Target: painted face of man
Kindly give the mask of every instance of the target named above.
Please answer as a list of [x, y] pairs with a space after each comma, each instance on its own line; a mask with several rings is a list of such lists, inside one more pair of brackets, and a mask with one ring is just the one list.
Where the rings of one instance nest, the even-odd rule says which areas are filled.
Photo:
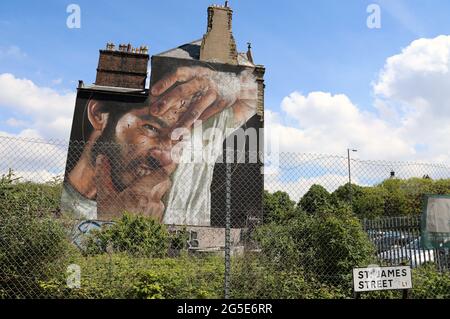
[[105, 130], [98, 140], [94, 149], [93, 156], [100, 154], [105, 154], [108, 158], [111, 164], [111, 176], [116, 188], [120, 191], [128, 187], [137, 179], [158, 172], [164, 171], [168, 174], [171, 173], [173, 164], [171, 157], [172, 142], [170, 138], [170, 122], [163, 116], [156, 117], [149, 114], [149, 107], [138, 109], [132, 109], [128, 112], [122, 115], [118, 120], [105, 128]]

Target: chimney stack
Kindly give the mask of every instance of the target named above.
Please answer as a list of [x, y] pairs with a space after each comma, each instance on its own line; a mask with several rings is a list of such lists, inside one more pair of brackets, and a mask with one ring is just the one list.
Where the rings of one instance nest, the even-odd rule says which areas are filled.
[[228, 2], [226, 1], [224, 6], [213, 5], [208, 8], [208, 20], [207, 31], [203, 38], [200, 51], [200, 60], [203, 61], [216, 62], [237, 65], [237, 53], [236, 44], [232, 32], [232, 9], [228, 6]]
[[105, 50], [100, 50], [100, 53], [95, 84], [101, 86], [119, 87], [128, 88], [140, 89], [144, 90], [147, 76], [147, 71], [149, 58], [147, 46], [142, 46], [138, 49], [136, 48], [132, 48], [131, 44], [120, 44], [117, 51], [113, 42], [108, 42]]

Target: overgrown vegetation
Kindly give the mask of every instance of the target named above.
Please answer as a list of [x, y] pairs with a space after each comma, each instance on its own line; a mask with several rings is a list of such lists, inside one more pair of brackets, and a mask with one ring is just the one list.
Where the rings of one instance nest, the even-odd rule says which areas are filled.
[[200, 258], [184, 256], [176, 258], [148, 258], [136, 257], [126, 253], [115, 253], [110, 255], [106, 254], [91, 256], [80, 256], [74, 261], [81, 267], [81, 284], [79, 289], [70, 289], [66, 286], [64, 273], [42, 284], [46, 295], [56, 298], [110, 298], [169, 299], [198, 298], [221, 298], [223, 289], [223, 258], [215, 256]]
[[101, 231], [95, 231], [87, 238], [86, 251], [87, 255], [94, 255], [106, 252], [110, 249], [115, 252], [125, 252], [137, 257], [161, 258], [167, 256], [170, 243], [170, 236], [166, 226], [161, 224], [153, 219], [140, 216], [134, 216], [126, 212], [121, 219], [111, 226]]
[[[187, 236], [183, 231], [173, 234], [164, 226], [151, 219], [127, 213], [112, 226], [93, 233], [86, 239], [86, 249], [81, 251], [72, 244], [68, 230], [72, 225], [58, 212], [61, 184], [57, 181], [45, 184], [18, 181], [12, 173], [0, 178], [0, 298], [28, 298], [32, 297], [79, 298], [221, 298], [223, 294], [224, 261], [222, 256], [196, 257], [186, 253]], [[351, 298], [351, 269], [356, 266], [366, 266], [374, 261], [373, 248], [361, 226], [360, 218], [375, 218], [381, 216], [420, 214], [422, 195], [426, 193], [450, 194], [450, 180], [434, 181], [427, 179], [396, 180], [392, 178], [374, 187], [352, 186], [352, 208], [349, 203], [349, 185], [343, 186], [330, 194], [321, 186], [315, 186], [297, 203], [284, 192], [264, 193], [264, 224], [257, 228], [251, 237], [259, 249], [233, 258], [231, 294], [233, 298]], [[414, 286], [411, 296], [415, 298], [450, 298], [450, 279], [448, 273], [439, 273], [432, 264], [413, 270]], [[76, 289], [69, 289], [66, 284], [67, 268], [69, 264], [78, 264], [81, 270], [81, 287]], [[366, 298], [397, 298], [397, 293], [367, 293]]]
[[[412, 178], [404, 180], [393, 178], [384, 181], [378, 185], [371, 187], [364, 187], [353, 185], [351, 189], [353, 211], [358, 217], [372, 219], [388, 216], [417, 216], [421, 214], [422, 210], [423, 197], [427, 194], [450, 194], [450, 179], [433, 180], [429, 178]], [[329, 195], [333, 203], [340, 202], [350, 202], [350, 187], [346, 185], [339, 188]]]
[[58, 221], [54, 218], [58, 208], [61, 189], [57, 181], [45, 184], [37, 184], [29, 182], [21, 183], [12, 172], [0, 178], [0, 296], [13, 298], [18, 297], [33, 297], [40, 293], [39, 281], [50, 279], [57, 270], [55, 265], [66, 260], [68, 255], [67, 253], [71, 248], [66, 236], [64, 229]]

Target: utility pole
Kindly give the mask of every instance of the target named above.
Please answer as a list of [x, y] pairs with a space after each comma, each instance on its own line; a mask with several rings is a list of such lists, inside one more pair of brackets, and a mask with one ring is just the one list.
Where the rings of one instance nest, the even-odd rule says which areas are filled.
[[351, 173], [351, 163], [350, 152], [357, 152], [357, 150], [355, 149], [349, 149], [348, 147], [347, 151], [348, 155], [348, 170], [349, 184], [348, 182], [349, 188], [349, 200], [351, 206], [352, 204], [352, 196], [353, 196]]

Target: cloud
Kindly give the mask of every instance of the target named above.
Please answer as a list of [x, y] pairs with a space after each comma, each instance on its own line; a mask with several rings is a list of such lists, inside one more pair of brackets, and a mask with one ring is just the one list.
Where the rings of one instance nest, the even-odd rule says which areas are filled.
[[299, 201], [303, 196], [310, 188], [312, 186], [316, 184], [321, 185], [326, 188], [330, 192], [332, 192], [338, 188], [339, 186], [344, 185], [348, 182], [348, 177], [343, 176], [341, 175], [327, 174], [322, 176], [307, 178], [300, 179], [296, 181], [284, 182], [280, 182], [280, 181], [270, 177], [265, 179], [265, 190], [272, 192], [279, 191], [283, 191], [289, 194], [290, 198], [295, 201]]
[[11, 127], [23, 127], [27, 125], [27, 122], [22, 120], [19, 120], [15, 118], [10, 118], [4, 122]]
[[[373, 108], [362, 108], [354, 103], [349, 96], [341, 93], [316, 91], [304, 94], [296, 90], [284, 98], [279, 112], [265, 111], [266, 138], [269, 142], [279, 141], [279, 150], [286, 152], [313, 153], [344, 155], [348, 147], [359, 149], [356, 157], [368, 159], [381, 159], [389, 161], [403, 160], [450, 164], [450, 36], [443, 35], [435, 38], [415, 40], [397, 54], [386, 59], [385, 64], [373, 84]], [[68, 139], [75, 101], [75, 92], [61, 93], [53, 89], [38, 86], [29, 80], [16, 78], [13, 74], [0, 74], [0, 108], [21, 115], [17, 118], [26, 118], [30, 125], [17, 135], [23, 137]], [[330, 158], [327, 163], [319, 163], [310, 175], [298, 174], [291, 179], [282, 174], [272, 176], [266, 180], [266, 187], [284, 189], [294, 193], [307, 188], [314, 183], [321, 183], [331, 190], [347, 181], [345, 162], [341, 160], [334, 161]], [[421, 176], [432, 169], [424, 166], [413, 170], [409, 167], [387, 166], [382, 169], [354, 162], [355, 179], [364, 185], [377, 182], [387, 177], [393, 168], [399, 176]], [[6, 121], [9, 126], [24, 124], [12, 117]], [[48, 170], [48, 174], [56, 174], [58, 169]], [[56, 156], [64, 159], [64, 150]], [[442, 177], [449, 171], [443, 171], [442, 175], [435, 175]], [[46, 167], [38, 166], [37, 171]], [[45, 163], [41, 160], [36, 163]]]
[[75, 103], [75, 93], [66, 93], [62, 94], [52, 89], [38, 86], [29, 80], [17, 78], [11, 74], [5, 73], [0, 75], [0, 110], [16, 114], [21, 118], [27, 119], [26, 121], [12, 117], [4, 122], [8, 127], [23, 129], [17, 134], [0, 131], [0, 175], [8, 173], [9, 168], [13, 170], [16, 176], [26, 181], [41, 182], [51, 181], [55, 177], [63, 175], [67, 154], [67, 142], [69, 137], [73, 111]]
[[284, 98], [281, 104], [281, 113], [266, 111], [266, 128], [275, 130], [279, 138], [281, 150], [287, 151], [338, 154], [344, 154], [348, 147], [357, 148], [359, 157], [363, 158], [391, 160], [418, 160], [436, 162], [450, 162], [450, 74], [450, 36], [439, 36], [432, 39], [421, 39], [414, 41], [397, 55], [388, 58], [377, 79], [373, 84], [374, 102], [371, 111], [364, 110], [352, 102], [350, 98], [344, 94], [335, 94], [317, 91], [306, 94], [295, 92]]
[[60, 93], [53, 89], [38, 86], [28, 79], [20, 79], [9, 73], [0, 74], [0, 109], [9, 111], [27, 118], [30, 123], [29, 129], [34, 129], [42, 138], [50, 138], [69, 139], [70, 129], [75, 102], [76, 95], [74, 92], [64, 93]]
[[38, 132], [30, 129], [27, 129], [16, 135], [5, 132], [0, 132], [0, 176], [7, 173], [11, 168], [17, 177], [19, 177], [26, 181], [43, 182], [49, 181], [54, 177], [63, 175], [67, 155], [68, 143], [60, 141], [47, 142], [41, 139]]
[[[332, 95], [326, 92], [312, 92], [307, 95], [303, 95], [297, 91], [282, 100], [281, 108], [285, 117], [297, 121], [295, 126], [284, 125], [280, 115], [269, 113], [266, 126], [276, 130], [279, 137], [281, 150], [288, 151], [315, 153], [344, 154], [349, 147], [358, 149], [360, 156], [371, 158], [376, 158], [382, 155], [386, 159], [408, 158], [414, 154], [414, 148], [407, 144], [400, 136], [399, 129], [382, 120], [375, 114], [362, 111], [345, 95], [341, 94]], [[391, 153], [393, 147], [395, 152]]]
[[0, 60], [3, 59], [8, 58], [21, 59], [27, 57], [27, 54], [21, 50], [18, 46], [12, 45], [10, 46], [0, 46]]
[[450, 36], [442, 35], [432, 39], [419, 39], [414, 41], [399, 54], [388, 58], [385, 65], [373, 87], [377, 102], [383, 104], [385, 108], [398, 114], [400, 136], [417, 150], [417, 159], [436, 162], [450, 162], [450, 156]]
[[[398, 54], [387, 58], [386, 62], [373, 84], [373, 93], [374, 99], [371, 111], [364, 110], [353, 102], [344, 94], [317, 91], [306, 94], [294, 91], [281, 102], [281, 112], [266, 111], [265, 116], [266, 137], [270, 143], [279, 142], [279, 150], [286, 152], [344, 154], [349, 147], [358, 149], [356, 156], [360, 158], [385, 160], [390, 162], [352, 162], [354, 176], [361, 184], [370, 185], [381, 181], [389, 176], [392, 169], [400, 178], [421, 177], [426, 174], [438, 178], [450, 178], [450, 36], [442, 35], [431, 39], [419, 39], [411, 43]], [[283, 178], [284, 174], [279, 174], [275, 181], [271, 176], [265, 187], [285, 190], [290, 193], [301, 192], [315, 181], [331, 190], [340, 184], [346, 183], [345, 165], [339, 160], [328, 159], [328, 164], [315, 162], [316, 176], [298, 176], [295, 180]], [[429, 165], [402, 165], [392, 161], [416, 161], [443, 164], [443, 166]]]

